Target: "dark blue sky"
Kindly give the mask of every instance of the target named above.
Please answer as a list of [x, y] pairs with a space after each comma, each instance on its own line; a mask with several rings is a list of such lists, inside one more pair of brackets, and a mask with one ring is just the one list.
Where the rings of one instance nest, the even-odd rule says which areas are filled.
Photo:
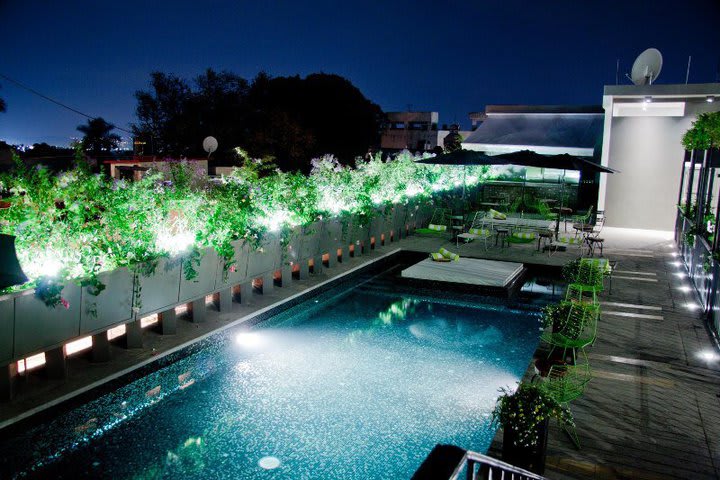
[[[687, 57], [692, 54], [691, 83], [716, 82], [720, 52], [720, 3], [716, 0], [602, 0], [364, 1], [184, 1], [0, 1], [0, 72], [78, 109], [125, 127], [134, 120], [135, 90], [147, 87], [151, 70], [158, 70], [192, 78], [208, 67], [230, 70], [250, 79], [263, 69], [275, 76], [319, 72], [342, 74], [385, 110], [439, 110], [441, 123], [459, 122], [468, 126], [467, 112], [482, 110], [486, 104], [517, 103], [542, 104], [601, 104], [603, 85], [615, 83], [615, 61], [621, 59], [621, 72], [629, 71], [635, 56], [649, 46], [662, 50], [665, 63], [658, 83], [684, 83]], [[67, 143], [84, 119], [0, 79], [0, 96], [8, 103], [8, 111], [0, 116], [0, 138], [11, 143]]]

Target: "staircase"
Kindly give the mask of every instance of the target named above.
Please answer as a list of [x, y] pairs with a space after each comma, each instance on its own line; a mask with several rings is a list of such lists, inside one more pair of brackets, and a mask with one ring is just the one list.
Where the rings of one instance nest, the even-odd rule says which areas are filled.
[[476, 452], [468, 451], [452, 445], [439, 445], [435, 446], [431, 452], [412, 477], [412, 480], [459, 480], [464, 474], [465, 480], [546, 480], [546, 477], [516, 467], [491, 457]]

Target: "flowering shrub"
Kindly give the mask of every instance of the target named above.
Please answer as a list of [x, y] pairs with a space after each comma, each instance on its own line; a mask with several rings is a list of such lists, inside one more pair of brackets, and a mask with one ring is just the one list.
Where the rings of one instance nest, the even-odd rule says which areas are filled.
[[238, 150], [243, 165], [214, 183], [187, 162], [166, 161], [135, 183], [92, 174], [79, 159], [75, 169], [54, 176], [44, 168], [28, 168], [16, 155], [14, 172], [0, 176], [0, 195], [5, 203], [0, 210], [0, 233], [15, 235], [18, 258], [31, 283], [43, 276], [59, 279], [84, 278], [98, 290], [102, 290], [96, 279], [98, 273], [127, 265], [137, 272], [140, 264], [156, 262], [160, 257], [183, 256], [190, 274], [199, 261], [198, 252], [207, 247], [213, 247], [225, 262], [225, 272], [232, 267], [234, 260], [233, 240], [244, 239], [257, 248], [265, 232], [284, 232], [295, 226], [306, 226], [322, 216], [362, 215], [369, 219], [376, 211], [393, 203], [407, 203], [410, 199], [429, 200], [438, 192], [455, 189], [465, 181], [469, 187], [488, 178], [488, 167], [457, 168], [416, 163], [420, 158], [405, 151], [386, 161], [377, 155], [368, 160], [358, 160], [356, 169], [343, 166], [333, 157], [327, 156], [314, 160], [311, 176], [281, 172], [266, 161], [250, 159]]
[[515, 392], [505, 389], [501, 389], [502, 394], [498, 399], [493, 414], [493, 422], [499, 423], [505, 429], [511, 428], [515, 434], [515, 446], [524, 447], [532, 447], [538, 444], [540, 426], [548, 419], [555, 418], [560, 423], [568, 427], [574, 427], [574, 420], [568, 407], [561, 404], [553, 397], [544, 391], [537, 384], [521, 384]]

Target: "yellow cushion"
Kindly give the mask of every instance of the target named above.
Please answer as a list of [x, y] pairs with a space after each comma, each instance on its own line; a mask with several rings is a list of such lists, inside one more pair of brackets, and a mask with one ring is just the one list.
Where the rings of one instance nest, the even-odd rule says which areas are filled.
[[441, 253], [430, 253], [430, 257], [431, 257], [433, 261], [445, 262], [449, 262], [450, 260], [442, 255]]
[[458, 261], [460, 257], [460, 256], [447, 250], [444, 248], [439, 248], [439, 253], [444, 257], [451, 260]]
[[429, 224], [428, 229], [438, 231], [445, 231], [447, 230], [447, 226], [445, 225], [441, 225]]
[[471, 228], [470, 230], [469, 228], [469, 233], [474, 235], [486, 237], [491, 235], [491, 233], [488, 229], [480, 228]]
[[506, 215], [500, 212], [490, 208], [489, 213], [492, 218], [496, 220], [505, 220], [507, 219]]

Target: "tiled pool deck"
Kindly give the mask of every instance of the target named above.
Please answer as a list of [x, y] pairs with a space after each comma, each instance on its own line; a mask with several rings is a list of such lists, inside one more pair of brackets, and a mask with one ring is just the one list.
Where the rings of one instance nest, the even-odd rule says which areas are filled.
[[[563, 431], [552, 423], [549, 439], [546, 476], [553, 479], [671, 479], [684, 478], [703, 479], [720, 478], [720, 362], [704, 360], [699, 354], [714, 350], [683, 267], [670, 236], [608, 228], [603, 233], [606, 245], [605, 256], [619, 262], [613, 281], [612, 294], [601, 295], [602, 312], [596, 344], [588, 350], [593, 377], [582, 398], [571, 404], [582, 449], [577, 450]], [[517, 259], [522, 253], [515, 246], [501, 252], [493, 248], [489, 252], [493, 258]], [[500, 456], [498, 435], [491, 453]], [[550, 259], [561, 259], [559, 252]], [[535, 258], [540, 254], [527, 253]]]
[[[582, 398], [572, 404], [582, 449], [577, 451], [562, 430], [551, 425], [546, 475], [550, 478], [653, 479], [688, 478], [718, 478], [720, 457], [720, 362], [703, 360], [698, 354], [713, 348], [698, 310], [691, 309], [696, 302], [684, 275], [670, 237], [644, 232], [633, 232], [607, 228], [603, 233], [606, 243], [605, 257], [619, 261], [611, 296], [606, 293], [601, 297], [603, 311], [596, 344], [588, 351], [594, 377]], [[49, 381], [31, 376], [24, 380], [19, 398], [15, 402], [0, 404], [0, 422], [33, 409], [51, 399], [59, 399], [73, 391], [152, 359], [240, 318], [311, 288], [400, 248], [419, 251], [433, 251], [442, 246], [454, 249], [454, 244], [439, 238], [410, 237], [358, 258], [348, 260], [337, 266], [264, 295], [254, 296], [250, 304], [234, 305], [231, 313], [209, 313], [206, 323], [178, 322], [178, 335], [162, 336], [147, 330], [144, 337], [144, 348], [131, 350], [114, 347], [112, 363], [92, 364], [81, 356], [70, 361], [67, 381]], [[514, 245], [506, 249], [491, 246], [487, 251], [482, 243], [471, 243], [455, 249], [465, 256], [559, 266], [578, 255], [576, 249], [549, 255], [535, 251], [536, 244]], [[498, 436], [490, 454], [499, 454]]]

